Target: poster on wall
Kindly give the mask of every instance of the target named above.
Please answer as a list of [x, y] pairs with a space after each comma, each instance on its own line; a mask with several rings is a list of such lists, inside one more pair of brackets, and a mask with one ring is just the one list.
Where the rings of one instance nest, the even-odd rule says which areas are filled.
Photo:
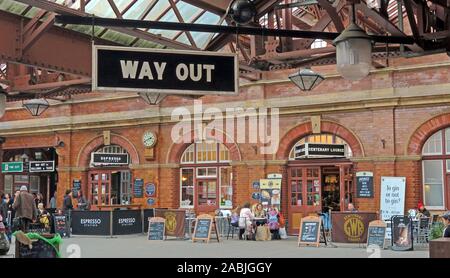
[[281, 200], [281, 179], [261, 179], [260, 182], [260, 199], [262, 204], [266, 207], [270, 207], [274, 206], [279, 210], [280, 210]]
[[[380, 212], [381, 220], [390, 221], [394, 215], [404, 215], [405, 197], [406, 177], [381, 177], [381, 184], [380, 207]], [[386, 237], [389, 238], [391, 237], [391, 230], [388, 224], [388, 228], [386, 233]]]
[[373, 198], [374, 196], [373, 183], [373, 172], [357, 172], [356, 174], [357, 188], [357, 198]]

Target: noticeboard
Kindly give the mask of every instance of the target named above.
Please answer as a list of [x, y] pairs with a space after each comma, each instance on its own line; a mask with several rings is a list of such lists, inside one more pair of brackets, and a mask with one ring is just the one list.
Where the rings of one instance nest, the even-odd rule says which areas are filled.
[[312, 245], [318, 247], [320, 243], [320, 237], [321, 221], [319, 217], [315, 216], [309, 216], [301, 219], [300, 228], [298, 238], [298, 246], [303, 245]]
[[373, 198], [374, 196], [373, 177], [373, 173], [371, 172], [357, 172], [356, 174], [357, 190], [357, 198]]
[[211, 233], [213, 229], [217, 237], [218, 242], [219, 241], [218, 232], [216, 224], [213, 217], [209, 215], [205, 214], [204, 214], [197, 217], [196, 220], [194, 231], [192, 238], [193, 242], [197, 240], [202, 240], [207, 242], [208, 244], [211, 237]]
[[133, 189], [134, 197], [137, 198], [142, 198], [143, 196], [143, 192], [144, 180], [139, 178], [136, 178], [134, 181], [134, 185]]
[[164, 240], [165, 232], [165, 219], [160, 217], [151, 217], [153, 218], [149, 218], [148, 233], [148, 240]]

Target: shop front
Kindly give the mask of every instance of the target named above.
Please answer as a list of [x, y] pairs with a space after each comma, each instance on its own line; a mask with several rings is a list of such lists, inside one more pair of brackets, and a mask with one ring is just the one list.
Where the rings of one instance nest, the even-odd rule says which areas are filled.
[[335, 135], [329, 134], [319, 134], [315, 135], [309, 135], [300, 139], [292, 148], [290, 153], [287, 170], [288, 178], [288, 204], [287, 208], [289, 223], [289, 233], [294, 234], [298, 233], [301, 218], [312, 214], [316, 215], [321, 212], [336, 211], [344, 211], [350, 202], [354, 202], [353, 198], [354, 188], [354, 172], [353, 162], [349, 159], [352, 155], [352, 151], [347, 143], [341, 138]]
[[130, 205], [132, 202], [132, 191], [131, 172], [128, 165], [131, 163], [129, 153], [119, 145], [107, 145], [109, 146], [104, 146], [91, 153], [90, 167], [88, 173], [88, 192], [87, 197], [91, 204], [91, 209], [99, 209], [123, 205]]
[[30, 192], [34, 194], [42, 194], [44, 206], [47, 206], [57, 187], [58, 177], [57, 171], [58, 157], [54, 148], [31, 148], [27, 149], [5, 149], [3, 155], [2, 170], [2, 174], [4, 181], [4, 192], [13, 195], [23, 185], [27, 186]]

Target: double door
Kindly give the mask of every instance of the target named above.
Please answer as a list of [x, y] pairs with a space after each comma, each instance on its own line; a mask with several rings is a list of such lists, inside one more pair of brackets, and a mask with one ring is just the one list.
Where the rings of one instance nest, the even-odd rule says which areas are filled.
[[132, 184], [131, 183], [131, 174], [129, 170], [105, 170], [101, 171], [89, 171], [89, 199], [94, 209], [99, 205], [106, 205], [129, 204], [131, 203]]

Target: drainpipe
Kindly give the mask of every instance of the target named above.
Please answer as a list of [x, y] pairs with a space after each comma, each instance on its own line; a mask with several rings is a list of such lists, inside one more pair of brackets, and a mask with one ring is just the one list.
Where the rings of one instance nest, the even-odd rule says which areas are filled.
[[[402, 1], [397, 0], [397, 4], [398, 22], [398, 26], [400, 30], [401, 31], [403, 32], [404, 31], [403, 22], [403, 14]], [[403, 55], [404, 51], [404, 44], [400, 44], [400, 54]]]

